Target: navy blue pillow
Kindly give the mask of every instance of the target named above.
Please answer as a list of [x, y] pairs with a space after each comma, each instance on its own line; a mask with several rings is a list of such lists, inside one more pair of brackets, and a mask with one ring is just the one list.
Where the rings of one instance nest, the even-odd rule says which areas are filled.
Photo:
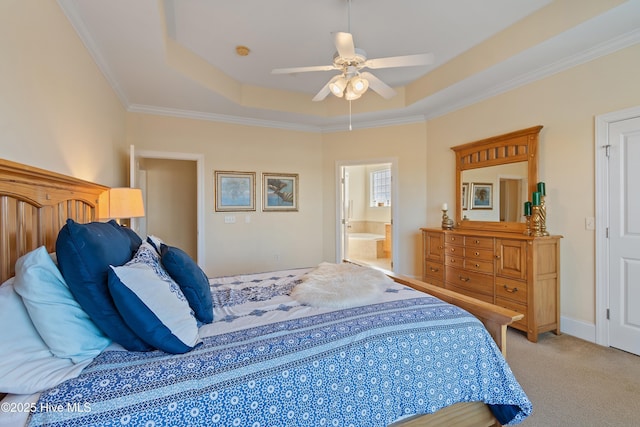
[[[121, 231], [130, 239], [131, 255], [132, 257], [136, 253], [142, 243], [142, 240], [138, 234], [134, 231], [128, 227], [123, 226], [119, 226]], [[114, 226], [118, 224], [112, 219], [109, 223], [113, 222]]]
[[153, 349], [135, 334], [124, 321], [118, 311], [109, 292], [107, 278], [110, 265], [120, 266], [131, 260], [131, 239], [128, 234], [122, 231], [120, 226], [114, 221], [108, 223], [96, 222], [81, 225], [69, 218], [59, 233], [56, 243], [56, 254], [59, 268], [71, 292], [79, 304], [95, 323], [107, 336], [127, 349], [134, 351], [145, 351]]
[[194, 312], [196, 319], [204, 323], [209, 323], [213, 322], [213, 307], [208, 278], [196, 263], [182, 250], [178, 248], [169, 246], [165, 244], [161, 244], [161, 262], [165, 269], [180, 287], [184, 295], [187, 299], [191, 308]]

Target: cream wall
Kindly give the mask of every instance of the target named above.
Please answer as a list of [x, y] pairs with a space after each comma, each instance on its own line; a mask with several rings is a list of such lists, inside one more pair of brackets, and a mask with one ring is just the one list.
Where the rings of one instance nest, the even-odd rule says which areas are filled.
[[46, 169], [111, 186], [126, 184], [126, 170], [123, 156], [125, 110], [55, 1], [25, 0], [2, 0], [0, 4], [0, 26], [2, 34], [0, 38], [0, 149], [2, 158]]
[[[200, 154], [204, 155], [205, 183], [205, 271], [210, 275], [227, 275], [237, 273], [267, 271], [286, 268], [315, 266], [323, 260], [323, 234], [321, 229], [323, 210], [322, 140], [320, 135], [307, 133], [236, 125], [207, 121], [174, 118], [131, 113], [127, 117], [127, 140], [139, 150], [148, 150]], [[214, 170], [256, 172], [256, 212], [214, 212]], [[299, 212], [261, 212], [261, 176], [262, 172], [299, 174]], [[223, 222], [226, 215], [233, 215], [237, 221], [231, 224]]]
[[[444, 200], [453, 203], [454, 185], [454, 154], [448, 147], [536, 125], [545, 125], [541, 132], [539, 162], [539, 179], [546, 182], [547, 228], [551, 233], [563, 235], [561, 246], [561, 313], [563, 317], [563, 330], [581, 335], [591, 334], [595, 320], [595, 233], [585, 229], [585, 217], [595, 217], [595, 169], [594, 116], [640, 105], [640, 85], [637, 80], [640, 67], [640, 44], [626, 49], [446, 115], [429, 121], [427, 125], [428, 153], [426, 165], [427, 181], [429, 225], [439, 226], [439, 203]], [[443, 171], [443, 164], [451, 167]]]
[[361, 161], [370, 161], [375, 164], [381, 159], [397, 159], [398, 173], [394, 178], [397, 182], [397, 204], [393, 208], [398, 220], [394, 225], [394, 236], [398, 243], [396, 247], [401, 256], [393, 269], [398, 273], [416, 276], [421, 275], [421, 263], [420, 259], [421, 243], [419, 228], [425, 226], [427, 201], [427, 177], [425, 163], [427, 157], [426, 128], [424, 123], [349, 131], [323, 135], [323, 168], [322, 172], [323, 192], [323, 249], [324, 259], [328, 261], [336, 261], [336, 196], [337, 192], [336, 171], [338, 162]]

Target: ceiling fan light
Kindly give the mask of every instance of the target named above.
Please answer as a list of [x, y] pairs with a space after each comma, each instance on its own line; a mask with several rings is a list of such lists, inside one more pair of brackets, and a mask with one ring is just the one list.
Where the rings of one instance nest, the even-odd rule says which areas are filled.
[[329, 88], [332, 94], [338, 97], [342, 97], [344, 93], [344, 91], [347, 85], [347, 83], [346, 79], [342, 76], [336, 76], [330, 81], [329, 86]]
[[349, 101], [355, 100], [361, 97], [361, 94], [354, 91], [351, 84], [349, 84], [344, 94], [345, 99]]
[[351, 87], [353, 92], [359, 95], [360, 95], [364, 94], [367, 90], [369, 86], [369, 84], [368, 80], [359, 76], [358, 76], [351, 79], [350, 84]]

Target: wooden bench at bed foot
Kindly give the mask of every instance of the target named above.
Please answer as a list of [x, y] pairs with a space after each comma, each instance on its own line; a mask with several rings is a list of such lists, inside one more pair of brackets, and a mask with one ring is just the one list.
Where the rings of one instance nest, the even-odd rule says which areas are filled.
[[499, 427], [500, 425], [496, 420], [486, 404], [479, 402], [462, 402], [444, 408], [435, 413], [426, 415], [417, 415], [392, 424], [388, 427], [493, 427]]

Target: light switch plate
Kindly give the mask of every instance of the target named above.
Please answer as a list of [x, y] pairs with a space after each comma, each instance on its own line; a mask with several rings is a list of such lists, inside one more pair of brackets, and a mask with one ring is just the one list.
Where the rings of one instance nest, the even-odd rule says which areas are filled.
[[588, 230], [595, 230], [595, 218], [593, 217], [586, 217], [585, 220], [585, 229]]

